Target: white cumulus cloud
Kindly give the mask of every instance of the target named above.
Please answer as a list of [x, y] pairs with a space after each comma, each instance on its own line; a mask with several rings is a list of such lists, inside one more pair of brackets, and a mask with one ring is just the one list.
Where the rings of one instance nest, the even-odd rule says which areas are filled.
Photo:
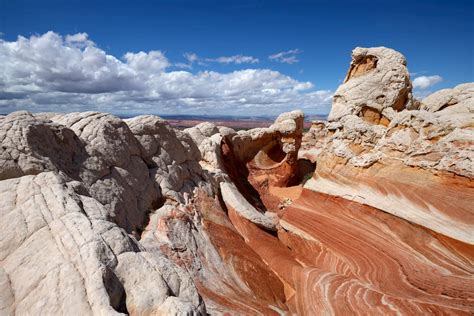
[[[27, 38], [20, 36], [14, 41], [0, 40], [0, 114], [22, 109], [34, 111], [75, 111], [92, 110], [107, 111], [120, 114], [153, 113], [169, 114], [180, 113], [275, 114], [300, 107], [308, 112], [323, 112], [329, 110], [332, 91], [314, 90], [314, 85], [310, 82], [302, 82], [276, 71], [268, 69], [247, 69], [224, 73], [212, 71], [204, 71], [193, 73], [186, 71], [169, 71], [172, 64], [163, 52], [156, 50], [145, 52], [129, 52], [119, 58], [111, 55], [100, 48], [84, 33], [62, 36], [53, 32], [49, 32]], [[248, 56], [237, 55], [229, 57], [233, 62], [252, 63]], [[185, 56], [189, 64], [200, 62], [200, 58], [193, 53]]]
[[165, 70], [170, 64], [167, 59], [162, 52], [158, 51], [151, 51], [147, 53], [140, 51], [142, 52], [136, 53], [126, 53], [124, 57], [128, 65], [133, 69], [139, 74], [155, 75]]
[[413, 88], [420, 89], [426, 89], [429, 87], [442, 81], [444, 79], [440, 76], [438, 75], [435, 75], [431, 76], [422, 76], [418, 77], [413, 80]]
[[302, 53], [302, 51], [298, 49], [292, 49], [292, 50], [281, 52], [271, 55], [268, 57], [270, 60], [279, 62], [284, 63], [291, 64], [299, 62], [298, 55]]

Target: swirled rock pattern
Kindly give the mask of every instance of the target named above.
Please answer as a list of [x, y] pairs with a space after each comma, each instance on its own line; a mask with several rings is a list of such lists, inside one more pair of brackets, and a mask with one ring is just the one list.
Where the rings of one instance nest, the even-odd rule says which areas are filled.
[[158, 116], [146, 115], [124, 120], [110, 114], [95, 112], [61, 114], [16, 112], [0, 118], [0, 314], [97, 315], [129, 314], [134, 315], [246, 314], [277, 315], [406, 315], [423, 314], [472, 315], [474, 311], [474, 222], [473, 145], [474, 85], [470, 83], [436, 93], [421, 101], [413, 99], [405, 57], [389, 48], [355, 48], [347, 77], [335, 94], [329, 122], [314, 122], [309, 132], [303, 135], [303, 112], [297, 111], [281, 114], [270, 127], [239, 131], [205, 122], [183, 131], [175, 129]]
[[[450, 237], [474, 245], [474, 214], [472, 205], [474, 198], [474, 129], [474, 83], [463, 84], [451, 90], [443, 90], [419, 102], [420, 110], [410, 110], [408, 105], [410, 101], [410, 85], [394, 85], [379, 78], [380, 73], [406, 74], [407, 70], [399, 54], [392, 51], [381, 56], [377, 55], [379, 49], [357, 50], [353, 52], [353, 64], [360, 59], [359, 54], [372, 54], [386, 61], [390, 69], [377, 62], [374, 69], [361, 73], [355, 78], [350, 77], [339, 89], [346, 100], [371, 100], [373, 96], [395, 86], [400, 88], [397, 99], [393, 99], [389, 104], [404, 103], [404, 107], [379, 107], [368, 104], [375, 116], [368, 117], [364, 111], [352, 102], [340, 103], [337, 91], [333, 104], [333, 111], [341, 115], [330, 115], [330, 121], [325, 128], [327, 135], [322, 142], [320, 154], [317, 160], [318, 167], [314, 176], [307, 184], [307, 188], [323, 193], [342, 197], [375, 207]], [[358, 84], [355, 80], [374, 83], [370, 89], [356, 89], [351, 85]]]
[[294, 277], [296, 309], [299, 313], [312, 314], [325, 311], [340, 315], [370, 311], [374, 314], [422, 314], [426, 313], [467, 314], [474, 309], [473, 290], [473, 251], [474, 247], [415, 225], [374, 208], [341, 198], [304, 190], [301, 197], [286, 210], [281, 220], [282, 231], [280, 239], [294, 252], [294, 256], [302, 265], [299, 279]]
[[[224, 312], [230, 310], [246, 313], [263, 312], [267, 314], [284, 312], [287, 308], [281, 282], [254, 251], [248, 247], [227, 219], [218, 196], [220, 180], [225, 179], [225, 172], [203, 168], [200, 149], [189, 134], [172, 129], [166, 121], [154, 116], [142, 116], [124, 121], [112, 115], [95, 112], [33, 115], [26, 112], [15, 112], [0, 120], [1, 154], [0, 209], [2, 237], [0, 241], [0, 314], [103, 314], [128, 313], [137, 315], [152, 314], [199, 314]], [[256, 282], [263, 277], [268, 283]]]
[[285, 210], [280, 220], [281, 228], [275, 238], [233, 212], [228, 213], [235, 226], [253, 248], [276, 273], [285, 285], [287, 303], [291, 313], [308, 315], [317, 314], [332, 314], [339, 315], [371, 313], [376, 315], [399, 314], [405, 315], [431, 313], [468, 315], [474, 308], [472, 281], [473, 265], [473, 247], [427, 230], [374, 208], [340, 198], [304, 190], [300, 198]]

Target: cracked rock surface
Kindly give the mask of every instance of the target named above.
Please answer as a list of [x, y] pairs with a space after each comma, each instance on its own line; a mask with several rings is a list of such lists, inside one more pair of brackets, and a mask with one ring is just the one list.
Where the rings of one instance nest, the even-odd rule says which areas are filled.
[[470, 315], [474, 313], [474, 238], [473, 130], [474, 114], [474, 83], [469, 83], [434, 93], [423, 100], [414, 100], [405, 58], [399, 52], [383, 47], [354, 49], [345, 81], [335, 93], [329, 122], [313, 122], [311, 129], [303, 135], [304, 114], [298, 110], [281, 114], [270, 127], [239, 131], [205, 122], [184, 130], [175, 129], [159, 116], [145, 115], [123, 120], [111, 114], [95, 112], [33, 114], [21, 110], [0, 118], [0, 315], [207, 315], [235, 314], [240, 315], [404, 315], [425, 314]]
[[[220, 195], [220, 183], [230, 181], [222, 162], [220, 145], [223, 135], [236, 134], [232, 130], [207, 124], [184, 132], [174, 129], [164, 120], [156, 116], [139, 116], [125, 121], [107, 113], [89, 112], [64, 114], [16, 112], [0, 118], [0, 137], [2, 144], [0, 155], [0, 227], [3, 233], [0, 242], [0, 314], [58, 314], [105, 315], [123, 313], [136, 315], [221, 313], [231, 310], [246, 314], [258, 312], [270, 314], [286, 310], [283, 286], [276, 276], [236, 231], [226, 214], [226, 207]], [[257, 282], [264, 276], [266, 283]], [[261, 214], [253, 208], [254, 216]]]
[[[474, 176], [474, 83], [465, 83], [454, 88], [439, 91], [420, 101], [411, 98], [411, 87], [405, 60], [401, 54], [388, 48], [356, 48], [352, 54], [352, 61], [346, 80], [335, 93], [329, 121], [325, 126], [315, 125], [306, 137], [306, 154], [311, 156], [311, 148], [319, 148], [318, 152], [313, 152], [313, 159], [318, 161], [314, 177], [307, 184], [308, 188], [323, 193], [347, 198], [385, 211], [453, 238], [474, 244], [473, 182]], [[379, 93], [386, 95], [384, 102], [377, 102], [376, 97]]]

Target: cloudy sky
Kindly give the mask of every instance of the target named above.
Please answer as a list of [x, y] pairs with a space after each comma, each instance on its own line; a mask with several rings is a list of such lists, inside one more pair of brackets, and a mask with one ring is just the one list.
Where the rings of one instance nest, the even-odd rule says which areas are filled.
[[310, 114], [323, 114], [329, 111], [332, 94], [344, 77], [350, 61], [350, 51], [357, 46], [387, 46], [399, 50], [407, 57], [416, 95], [423, 97], [436, 90], [473, 80], [474, 1], [278, 1], [149, 1], [7, 0], [0, 2], [0, 114], [22, 109], [33, 111], [60, 111], [97, 110], [123, 114], [153, 113], [158, 114], [196, 114], [273, 115], [291, 109], [299, 108]]

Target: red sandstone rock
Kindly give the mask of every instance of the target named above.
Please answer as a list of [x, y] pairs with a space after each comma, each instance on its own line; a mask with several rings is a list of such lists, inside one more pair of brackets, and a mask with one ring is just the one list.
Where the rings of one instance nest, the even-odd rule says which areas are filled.
[[[373, 70], [363, 72], [355, 79], [347, 80], [339, 89], [341, 98], [335, 98], [332, 111], [340, 114], [331, 116], [332, 121], [325, 126], [324, 141], [319, 140], [320, 148], [315, 175], [306, 185], [308, 189], [348, 199], [372, 206], [466, 243], [474, 244], [474, 171], [474, 133], [472, 129], [474, 102], [474, 84], [465, 84], [451, 91], [445, 90], [427, 98], [426, 104], [422, 104], [422, 110], [411, 110], [399, 108], [371, 106], [369, 115], [355, 100], [370, 100], [373, 96], [388, 90], [385, 82], [377, 79], [380, 74], [389, 71], [406, 75], [406, 68], [396, 53], [385, 51], [378, 58], [393, 66], [391, 70], [385, 68], [379, 61]], [[399, 92], [393, 91], [392, 104], [405, 102], [408, 108], [411, 85], [397, 85]], [[356, 64], [360, 58], [356, 54], [375, 55], [379, 49], [354, 50]], [[371, 89], [355, 89], [356, 80], [366, 80]], [[389, 124], [382, 123], [381, 116], [388, 118]], [[311, 137], [304, 147], [311, 147]], [[376, 113], [379, 117], [376, 121], [369, 118], [374, 118]]]
[[[282, 114], [271, 127], [238, 132], [206, 122], [180, 132], [157, 116], [142, 116], [125, 121], [108, 114], [91, 112], [62, 115], [15, 113], [0, 119], [0, 229], [0, 314], [118, 314], [193, 314], [403, 315], [426, 314], [470, 315], [474, 314], [474, 217], [472, 84], [465, 84], [451, 91], [445, 90], [420, 102], [412, 99], [405, 57], [389, 48], [358, 49], [353, 52], [353, 59], [344, 84], [339, 88], [329, 123], [315, 123], [303, 138], [303, 114], [299, 111]], [[317, 163], [313, 178], [307, 181]]]

